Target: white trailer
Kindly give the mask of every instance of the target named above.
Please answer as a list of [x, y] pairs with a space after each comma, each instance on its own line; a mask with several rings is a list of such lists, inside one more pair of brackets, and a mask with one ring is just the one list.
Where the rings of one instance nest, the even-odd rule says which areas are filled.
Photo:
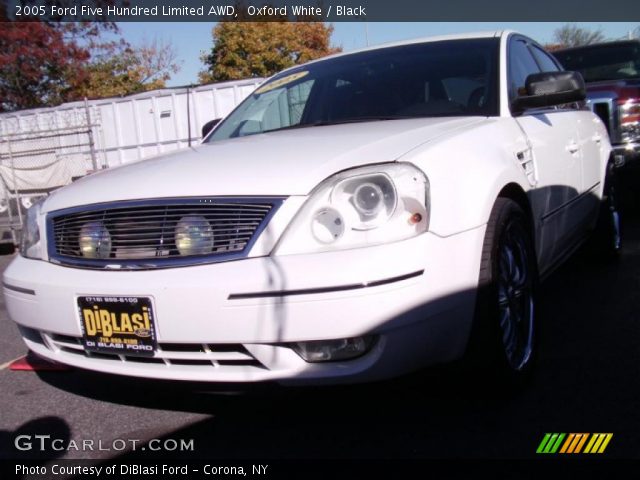
[[201, 139], [201, 127], [210, 120], [224, 117], [262, 82], [261, 78], [250, 79], [198, 86], [161, 89], [127, 96], [72, 102], [49, 108], [32, 109], [0, 114], [0, 219], [0, 241], [16, 240], [15, 231], [20, 228], [23, 211], [36, 197], [64, 185], [89, 172], [132, 162], [198, 143]]

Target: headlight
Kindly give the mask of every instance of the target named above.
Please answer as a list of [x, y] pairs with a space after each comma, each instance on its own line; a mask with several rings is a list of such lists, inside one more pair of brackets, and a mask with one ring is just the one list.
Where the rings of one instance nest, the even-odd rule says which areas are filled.
[[99, 221], [85, 223], [81, 228], [79, 236], [79, 244], [82, 255], [87, 258], [97, 258], [102, 259], [110, 257], [112, 244], [111, 240], [111, 236], [105, 225]]
[[214, 236], [210, 223], [204, 217], [198, 216], [185, 216], [180, 219], [175, 228], [175, 244], [180, 254], [184, 256], [193, 255], [200, 255], [209, 253], [213, 250]]
[[412, 237], [427, 231], [429, 218], [429, 183], [424, 173], [413, 165], [404, 163], [375, 165], [349, 170], [330, 177], [317, 187], [289, 226], [276, 248], [275, 253], [280, 255], [354, 248], [392, 242]]
[[42, 259], [42, 253], [40, 234], [38, 223], [38, 219], [40, 215], [42, 203], [44, 202], [44, 197], [42, 199], [33, 204], [27, 211], [26, 215], [23, 221], [20, 245], [20, 251], [21, 255], [27, 258]]

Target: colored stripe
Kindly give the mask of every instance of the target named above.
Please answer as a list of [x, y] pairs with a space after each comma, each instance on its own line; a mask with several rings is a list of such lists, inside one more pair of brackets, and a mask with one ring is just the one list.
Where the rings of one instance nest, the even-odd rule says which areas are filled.
[[608, 433], [607, 435], [606, 433], [606, 437], [599, 449], [598, 453], [603, 453], [609, 443], [612, 438], [613, 434], [612, 433]]
[[551, 434], [550, 433], [546, 433], [542, 441], [539, 445], [536, 451], [537, 454], [543, 453], [544, 448], [548, 441], [551, 436]]
[[597, 437], [596, 441], [592, 448], [590, 453], [597, 453], [599, 447], [606, 436], [605, 434], [594, 434], [598, 436]]
[[552, 449], [551, 448], [551, 453], [555, 454], [557, 451], [560, 445], [566, 434], [564, 433], [560, 433], [562, 434], [559, 434], [558, 438]]
[[574, 440], [570, 446], [567, 453], [572, 454], [570, 453], [574, 453], [574, 450], [577, 445], [582, 437], [581, 438], [581, 434], [575, 434]]
[[588, 432], [583, 434], [582, 435], [581, 433], [582, 437], [576, 448], [574, 453], [580, 453], [584, 444], [589, 436]]
[[584, 453], [590, 453], [592, 447], [596, 439], [596, 435], [594, 433], [591, 438], [585, 449]]
[[567, 450], [569, 446], [574, 439], [575, 438], [575, 434], [573, 433], [571, 433], [563, 445], [559, 453], [563, 454], [566, 453]]
[[544, 450], [543, 453], [551, 453], [551, 449], [553, 446], [558, 436], [558, 434], [557, 433], [553, 433], [551, 437]]

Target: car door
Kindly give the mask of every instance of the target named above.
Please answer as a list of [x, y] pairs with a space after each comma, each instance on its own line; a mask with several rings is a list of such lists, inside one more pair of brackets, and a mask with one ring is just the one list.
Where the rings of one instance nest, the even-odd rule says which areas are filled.
[[[529, 192], [532, 209], [536, 217], [537, 233], [537, 250], [541, 273], [551, 266], [572, 244], [577, 234], [576, 229], [580, 222], [571, 215], [582, 191], [582, 169], [580, 148], [576, 122], [575, 110], [552, 107], [525, 111], [514, 118], [526, 137], [528, 148], [521, 152], [515, 152], [517, 159], [531, 157], [535, 167], [534, 177], [530, 179], [534, 188]], [[542, 69], [532, 54], [529, 40], [519, 36], [511, 36], [508, 46], [508, 67], [507, 76], [509, 96], [510, 101], [525, 93], [525, 81], [528, 75], [541, 72]]]
[[[585, 105], [575, 105], [574, 111], [582, 173], [581, 201], [577, 202], [575, 206], [576, 212], [576, 219], [583, 219], [583, 230], [588, 229], [598, 211], [599, 201], [596, 195], [602, 180], [603, 167], [602, 163], [603, 149], [607, 141], [606, 129], [599, 118]], [[535, 45], [530, 45], [531, 50], [536, 60], [544, 71], [561, 70], [557, 61], [539, 47]]]

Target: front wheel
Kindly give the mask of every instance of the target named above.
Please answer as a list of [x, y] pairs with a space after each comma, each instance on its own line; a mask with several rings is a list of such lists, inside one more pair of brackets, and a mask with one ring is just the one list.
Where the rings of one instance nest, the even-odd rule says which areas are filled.
[[483, 247], [479, 279], [479, 286], [471, 348], [482, 356], [482, 364], [487, 367], [501, 379], [518, 380], [526, 377], [530, 373], [535, 356], [536, 312], [535, 303], [537, 279], [537, 264], [528, 219], [522, 208], [513, 200], [506, 198], [498, 198], [492, 210], [488, 224]]

